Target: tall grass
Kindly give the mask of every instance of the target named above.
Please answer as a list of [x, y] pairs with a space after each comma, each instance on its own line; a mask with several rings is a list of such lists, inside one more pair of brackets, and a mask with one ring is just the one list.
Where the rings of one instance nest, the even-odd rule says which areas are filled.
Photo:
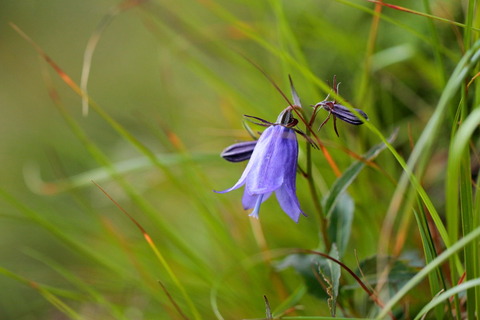
[[[31, 97], [18, 114], [7, 114], [6, 126], [38, 104], [37, 117], [27, 122], [38, 134], [5, 137], [5, 146], [33, 146], [20, 151], [14, 148], [3, 170], [6, 182], [1, 185], [3, 250], [0, 262], [0, 319], [352, 319], [442, 319], [477, 319], [480, 308], [480, 198], [478, 192], [478, 127], [480, 122], [478, 78], [480, 53], [478, 2], [405, 1], [391, 4], [380, 1], [260, 1], [248, 3], [225, 1], [125, 1], [118, 3], [81, 5], [99, 13], [80, 34], [82, 46], [68, 51], [69, 40], [59, 40], [62, 30], [56, 25], [22, 23], [22, 7], [4, 5], [11, 17], [8, 31], [14, 54], [4, 56], [20, 79], [25, 76], [20, 66], [35, 59], [37, 83], [26, 83], [21, 92], [44, 92], [45, 98]], [[243, 115], [251, 115], [273, 122], [290, 101], [290, 74], [303, 107], [298, 128], [308, 136], [310, 141], [299, 135], [300, 149], [297, 178], [297, 196], [306, 215], [295, 225], [272, 198], [263, 203], [259, 221], [248, 216], [241, 206], [241, 190], [222, 195], [212, 192], [232, 186], [245, 166], [224, 161], [218, 154], [226, 145], [258, 135], [262, 128], [245, 122]], [[335, 134], [332, 119], [317, 131], [328, 112], [320, 110], [312, 124], [313, 105], [328, 96], [353, 110], [360, 107], [370, 119], [359, 127], [336, 121], [340, 137]], [[62, 2], [54, 13], [45, 3], [38, 10], [40, 20], [59, 13], [78, 20], [74, 9]], [[12, 109], [28, 97], [14, 96], [4, 90]], [[339, 92], [331, 91], [334, 75], [340, 83]], [[35, 28], [45, 28], [47, 37]]]

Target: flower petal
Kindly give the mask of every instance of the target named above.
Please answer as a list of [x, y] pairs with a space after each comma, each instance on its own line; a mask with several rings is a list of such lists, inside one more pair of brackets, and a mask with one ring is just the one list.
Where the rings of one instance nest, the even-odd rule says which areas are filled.
[[250, 194], [262, 194], [272, 192], [281, 187], [284, 182], [287, 172], [291, 171], [292, 166], [296, 171], [296, 165], [298, 154], [298, 144], [294, 130], [282, 126], [276, 125], [268, 128], [263, 132], [258, 141], [249, 163], [252, 167], [246, 179], [246, 191]]
[[[246, 191], [245, 191], [242, 199], [242, 203], [243, 207], [245, 210], [252, 209], [254, 208], [258, 198], [261, 195], [255, 194], [256, 195], [251, 195]], [[270, 197], [271, 193], [265, 193], [267, 194], [263, 194], [262, 203], [268, 199]]]
[[283, 211], [288, 214], [293, 221], [298, 222], [300, 215], [301, 214], [305, 215], [300, 206], [298, 199], [296, 195], [296, 170], [297, 162], [295, 158], [294, 164], [288, 164], [288, 170], [286, 173], [286, 179], [284, 184], [275, 192], [277, 200]]
[[215, 190], [212, 190], [216, 193], [220, 193], [221, 194], [226, 193], [239, 188], [240, 187], [245, 183], [246, 176], [245, 172], [247, 171], [245, 170], [241, 177], [237, 182], [235, 185], [230, 188], [223, 190], [219, 191]]
[[303, 211], [301, 210], [300, 205], [298, 199], [296, 195], [295, 188], [289, 184], [285, 184], [279, 189], [275, 192], [277, 200], [280, 205], [282, 209], [293, 221], [298, 222], [300, 215], [301, 214], [305, 215]]
[[221, 191], [217, 191], [213, 190], [217, 193], [226, 193], [239, 188], [240, 187], [244, 184], [245, 184], [247, 178], [254, 165], [259, 161], [257, 160], [262, 155], [258, 152], [254, 151], [257, 150], [257, 146], [256, 146], [245, 169], [240, 178], [235, 185], [228, 189]]

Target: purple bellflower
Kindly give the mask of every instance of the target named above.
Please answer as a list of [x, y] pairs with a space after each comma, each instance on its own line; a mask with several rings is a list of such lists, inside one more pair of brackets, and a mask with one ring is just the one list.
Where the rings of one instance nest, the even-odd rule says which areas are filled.
[[[244, 209], [253, 209], [250, 215], [258, 219], [259, 213], [260, 205], [269, 198], [272, 193], [275, 192], [277, 200], [284, 212], [297, 223], [301, 214], [305, 215], [301, 209], [296, 194], [296, 176], [298, 152], [298, 143], [295, 129], [293, 129], [297, 122], [292, 116], [292, 107], [287, 107], [279, 116], [276, 123], [270, 123], [261, 135], [256, 143], [246, 144], [237, 144], [232, 146], [236, 146], [233, 151], [235, 160], [243, 159], [244, 151], [248, 154], [249, 148], [254, 147], [247, 165], [242, 175], [236, 184], [231, 188], [221, 191], [215, 191], [219, 193], [225, 193], [239, 188], [245, 184], [245, 189], [242, 201]], [[256, 118], [254, 119], [260, 120], [265, 124], [269, 122]], [[227, 148], [224, 152], [232, 151]], [[239, 153], [238, 159], [235, 157]]]

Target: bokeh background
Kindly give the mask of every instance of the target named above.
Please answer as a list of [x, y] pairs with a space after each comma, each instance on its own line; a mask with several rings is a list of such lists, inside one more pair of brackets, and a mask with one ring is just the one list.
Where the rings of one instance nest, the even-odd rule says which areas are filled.
[[[269, 296], [271, 305], [279, 305], [303, 280], [290, 268], [282, 272], [281, 281], [268, 262], [283, 256], [267, 249], [319, 248], [318, 220], [314, 213], [294, 224], [280, 209], [273, 199], [263, 204], [260, 222], [251, 220], [240, 206], [242, 190], [219, 196], [211, 191], [228, 188], [239, 178], [244, 165], [224, 162], [218, 155], [224, 147], [236, 141], [250, 139], [242, 119], [244, 113], [273, 121], [287, 103], [262, 73], [249, 60], [260, 66], [290, 98], [288, 75], [292, 77], [305, 108], [324, 99], [327, 94], [311, 77], [330, 85], [335, 74], [340, 83], [340, 95], [369, 115], [371, 123], [387, 137], [396, 126], [400, 128], [396, 146], [401, 154], [408, 155], [411, 147], [408, 139], [417, 139], [436, 103], [449, 73], [462, 54], [458, 27], [388, 8], [381, 9], [382, 19], [373, 27], [375, 5], [366, 1], [197, 1], [193, 0], [124, 2], [107, 0], [61, 1], [0, 1], [0, 171], [2, 195], [0, 215], [0, 319], [116, 319], [181, 319], [157, 281], [161, 281], [186, 314], [191, 312], [179, 288], [134, 225], [90, 180], [96, 181], [145, 228], [205, 319], [213, 319], [219, 309], [226, 319], [263, 317], [265, 309], [263, 295]], [[378, 161], [384, 172], [367, 167], [350, 190], [356, 205], [353, 232], [345, 260], [355, 267], [354, 248], [362, 259], [376, 253], [380, 226], [394, 188], [389, 177], [397, 177], [402, 170], [389, 154], [381, 154]], [[12, 26], [11, 22], [20, 28], [76, 83], [80, 83], [85, 51], [91, 35], [100, 35], [91, 63], [87, 94], [137, 142], [131, 143], [93, 108], [83, 117], [81, 99]], [[340, 137], [336, 137], [330, 122], [319, 133], [342, 171], [353, 161], [342, 148], [361, 154], [380, 140], [367, 129], [338, 123]], [[436, 204], [443, 206], [442, 196], [435, 183], [441, 178], [445, 151], [440, 140], [433, 164], [424, 178]], [[433, 14], [462, 22], [465, 1], [428, 1]], [[316, 151], [314, 160], [319, 193], [324, 195], [336, 177], [320, 152]], [[329, 315], [326, 302], [305, 294], [302, 300], [307, 315]], [[298, 177], [298, 194], [305, 212], [314, 212], [305, 180]], [[39, 283], [75, 311], [69, 314], [31, 284]], [[392, 1], [415, 10], [426, 11], [421, 1]], [[83, 142], [61, 112], [67, 114], [86, 138]], [[73, 176], [72, 184], [45, 185], [40, 182], [66, 181]], [[159, 155], [160, 166], [146, 160], [150, 153]], [[406, 252], [418, 240], [415, 235], [405, 243]], [[117, 165], [117, 177], [106, 163]], [[304, 141], [299, 161], [305, 160]], [[317, 125], [328, 115], [321, 111]], [[443, 61], [436, 60], [435, 53], [440, 51]]]

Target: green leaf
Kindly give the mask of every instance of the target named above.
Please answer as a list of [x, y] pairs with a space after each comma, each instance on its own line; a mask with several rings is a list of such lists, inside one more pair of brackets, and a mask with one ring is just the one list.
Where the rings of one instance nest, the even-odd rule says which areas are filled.
[[422, 309], [417, 315], [414, 319], [420, 319], [425, 316], [428, 312], [436, 306], [443, 302], [447, 300], [456, 294], [469, 289], [480, 286], [480, 278], [477, 278], [458, 285], [450, 289], [435, 297], [426, 305]]
[[344, 193], [339, 194], [337, 203], [334, 208], [331, 215], [329, 223], [327, 232], [329, 237], [332, 241], [332, 243], [335, 243], [338, 249], [338, 254], [341, 258], [344, 254], [350, 237], [352, 224], [354, 213], [354, 202], [347, 192], [342, 192]]
[[359, 268], [355, 271], [359, 277], [363, 275], [367, 283], [371, 286], [375, 286], [379, 280], [383, 275], [377, 273], [379, 269], [384, 273], [385, 268], [389, 268], [388, 276], [386, 282], [386, 284], [392, 293], [394, 293], [403, 286], [419, 272], [419, 266], [415, 261], [397, 258], [389, 256], [380, 257], [376, 255], [359, 262]]
[[323, 259], [320, 257], [315, 255], [295, 254], [291, 254], [278, 264], [277, 267], [278, 270], [283, 270], [293, 266], [294, 270], [301, 275], [307, 287], [307, 292], [320, 299], [325, 299], [330, 298], [320, 284], [318, 275], [314, 273], [318, 268], [319, 264], [324, 263]]
[[[339, 282], [341, 273], [341, 269], [339, 265], [330, 260], [317, 255], [291, 254], [277, 265], [277, 269], [280, 271], [290, 267], [294, 268], [296, 272], [302, 276], [308, 293], [322, 300], [328, 300], [328, 304], [333, 317], [335, 315], [336, 303], [339, 292], [340, 284]], [[336, 246], [334, 243], [329, 254], [332, 258], [339, 260], [339, 254]], [[278, 315], [278, 311], [273, 314]]]

